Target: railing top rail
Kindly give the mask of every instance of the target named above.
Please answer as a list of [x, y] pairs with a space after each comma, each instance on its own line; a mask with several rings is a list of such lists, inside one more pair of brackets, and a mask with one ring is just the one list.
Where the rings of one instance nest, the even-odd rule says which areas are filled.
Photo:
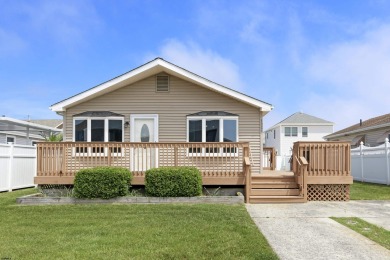
[[303, 144], [345, 144], [347, 145], [351, 144], [349, 142], [341, 141], [298, 141], [294, 143]]
[[249, 142], [38, 142], [37, 145], [48, 144], [177, 144], [196, 145], [194, 144], [200, 145], [217, 144], [221, 144], [240, 145], [244, 145], [244, 147], [247, 143], [249, 146]]

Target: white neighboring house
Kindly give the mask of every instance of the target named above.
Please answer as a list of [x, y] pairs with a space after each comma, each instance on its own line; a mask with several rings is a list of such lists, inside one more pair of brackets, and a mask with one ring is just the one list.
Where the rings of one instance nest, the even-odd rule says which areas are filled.
[[290, 170], [289, 160], [292, 154], [293, 143], [299, 141], [324, 141], [324, 136], [331, 134], [333, 131], [334, 123], [323, 119], [300, 112], [297, 112], [288, 117], [265, 131], [265, 147], [271, 147], [275, 148], [276, 154], [276, 170]]
[[[39, 141], [44, 141], [47, 136], [54, 134], [62, 133], [62, 129], [58, 129], [58, 128], [26, 121], [2, 116], [0, 119], [0, 143], [5, 144], [11, 142], [18, 145], [33, 145]], [[58, 126], [61, 122], [57, 122]], [[49, 119], [45, 121], [50, 121]]]

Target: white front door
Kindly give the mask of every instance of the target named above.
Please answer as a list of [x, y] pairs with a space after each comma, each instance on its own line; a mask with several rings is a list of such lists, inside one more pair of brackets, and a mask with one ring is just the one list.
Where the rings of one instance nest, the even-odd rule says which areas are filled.
[[[131, 142], [158, 142], [158, 115], [131, 115], [130, 138]], [[131, 150], [132, 160], [131, 164], [132, 171], [145, 171], [151, 168], [157, 167], [157, 148], [137, 147]]]

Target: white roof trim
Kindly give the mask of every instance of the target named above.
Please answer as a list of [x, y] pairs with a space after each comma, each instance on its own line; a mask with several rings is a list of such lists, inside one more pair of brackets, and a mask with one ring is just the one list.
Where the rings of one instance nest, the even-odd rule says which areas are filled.
[[53, 128], [51, 127], [33, 123], [26, 121], [12, 118], [6, 117], [0, 117], [0, 123], [5, 123], [17, 125], [17, 126], [28, 127], [31, 129], [41, 130], [50, 131], [57, 133], [62, 132], [62, 129]]
[[231, 97], [248, 104], [260, 108], [261, 111], [268, 112], [272, 110], [274, 106], [261, 101], [241, 93], [218, 84], [201, 77], [180, 67], [179, 67], [160, 58], [158, 58], [133, 70], [97, 86], [81, 93], [64, 100], [52, 105], [50, 108], [52, 111], [59, 112], [65, 111], [67, 108], [101, 95], [112, 91], [135, 82], [144, 78], [164, 71], [180, 78], [183, 78], [196, 84]]

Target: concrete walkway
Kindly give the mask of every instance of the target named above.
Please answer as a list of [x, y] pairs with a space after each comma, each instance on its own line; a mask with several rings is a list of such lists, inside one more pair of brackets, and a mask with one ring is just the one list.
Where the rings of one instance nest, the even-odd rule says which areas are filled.
[[390, 201], [353, 201], [349, 202], [311, 202], [299, 204], [247, 204], [247, 210], [272, 247], [281, 259], [363, 259], [390, 260], [390, 251], [350, 229], [328, 218], [331, 217], [359, 217], [371, 223], [390, 230]]

